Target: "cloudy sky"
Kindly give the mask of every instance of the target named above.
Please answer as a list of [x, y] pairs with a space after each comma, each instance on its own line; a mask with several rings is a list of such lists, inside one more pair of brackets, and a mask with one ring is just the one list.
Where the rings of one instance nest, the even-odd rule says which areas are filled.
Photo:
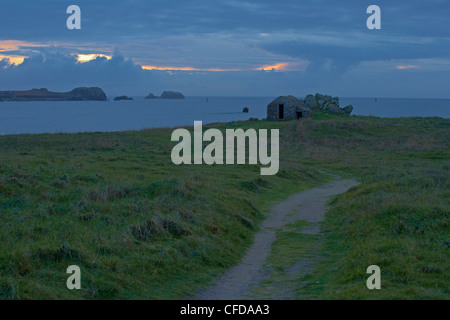
[[[287, 94], [301, 96], [317, 91], [346, 97], [450, 97], [450, 30], [449, 17], [450, 1], [446, 0], [347, 0], [278, 0], [148, 0], [16, 0], [3, 3], [0, 12], [0, 90], [27, 89], [34, 87], [68, 91], [77, 86], [100, 86], [110, 95], [122, 94], [140, 96], [150, 93], [159, 94], [164, 90], [175, 90], [191, 96], [273, 96]], [[366, 27], [367, 7], [376, 3], [381, 9], [381, 30], [370, 30]], [[77, 4], [81, 9], [81, 30], [67, 30], [67, 6]]]

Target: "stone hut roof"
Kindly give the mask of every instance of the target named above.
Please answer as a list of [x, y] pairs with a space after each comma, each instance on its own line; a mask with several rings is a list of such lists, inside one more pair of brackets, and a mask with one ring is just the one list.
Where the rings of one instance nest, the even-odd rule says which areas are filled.
[[280, 96], [270, 103], [267, 107], [267, 120], [291, 120], [310, 117], [312, 113], [311, 112], [310, 108], [305, 105], [304, 101], [293, 96]]
[[288, 96], [281, 96], [272, 101], [268, 106], [269, 107], [271, 106], [276, 107], [281, 104], [283, 104], [287, 107], [295, 107], [297, 111], [310, 111], [310, 109], [305, 105], [304, 101], [296, 98], [296, 97], [290, 95]]

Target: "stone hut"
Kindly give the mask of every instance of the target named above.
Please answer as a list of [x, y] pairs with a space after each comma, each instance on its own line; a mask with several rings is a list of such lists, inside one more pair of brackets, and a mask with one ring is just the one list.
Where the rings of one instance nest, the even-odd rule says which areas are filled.
[[293, 96], [280, 96], [270, 103], [267, 107], [267, 120], [292, 120], [304, 118], [311, 117], [312, 113], [310, 109], [306, 107], [304, 101], [297, 98]]

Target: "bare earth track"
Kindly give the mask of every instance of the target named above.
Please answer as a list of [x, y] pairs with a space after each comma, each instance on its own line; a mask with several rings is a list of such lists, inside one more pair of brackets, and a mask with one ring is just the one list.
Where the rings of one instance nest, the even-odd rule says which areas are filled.
[[[212, 286], [196, 295], [194, 299], [209, 300], [266, 299], [287, 299], [291, 298], [288, 288], [293, 284], [286, 283], [279, 285], [280, 289], [287, 288], [284, 292], [280, 292], [274, 296], [255, 296], [252, 292], [258, 285], [260, 281], [268, 276], [268, 271], [265, 267], [266, 260], [271, 250], [272, 243], [276, 240], [276, 230], [299, 220], [305, 220], [311, 223], [312, 227], [301, 232], [309, 234], [318, 234], [320, 230], [319, 222], [323, 220], [327, 209], [327, 202], [333, 196], [345, 192], [350, 188], [359, 184], [354, 180], [336, 180], [327, 184], [295, 194], [272, 207], [267, 219], [261, 224], [261, 230], [255, 235], [254, 242], [240, 263], [230, 269], [216, 280]], [[300, 259], [292, 271], [296, 273], [306, 273], [310, 271], [311, 262]]]

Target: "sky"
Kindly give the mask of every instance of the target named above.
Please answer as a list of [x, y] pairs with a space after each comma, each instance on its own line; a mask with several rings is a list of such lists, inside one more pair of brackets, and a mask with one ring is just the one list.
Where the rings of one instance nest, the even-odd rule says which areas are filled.
[[[299, 96], [318, 92], [346, 97], [383, 97], [450, 98], [450, 0], [340, 0], [278, 0], [241, 1], [237, 0], [156, 0], [147, 1], [128, 0], [16, 0], [3, 3], [0, 12], [0, 90], [16, 90], [47, 87], [51, 91], [68, 91], [79, 86], [99, 86], [110, 96], [121, 95], [144, 96], [150, 93], [158, 95], [165, 90], [181, 91], [188, 96], [275, 96], [289, 94]], [[69, 16], [66, 12], [69, 5], [78, 5], [81, 10], [81, 30], [69, 30], [65, 24]], [[378, 5], [381, 10], [381, 30], [369, 30], [365, 24], [369, 16], [366, 12], [369, 5]]]

